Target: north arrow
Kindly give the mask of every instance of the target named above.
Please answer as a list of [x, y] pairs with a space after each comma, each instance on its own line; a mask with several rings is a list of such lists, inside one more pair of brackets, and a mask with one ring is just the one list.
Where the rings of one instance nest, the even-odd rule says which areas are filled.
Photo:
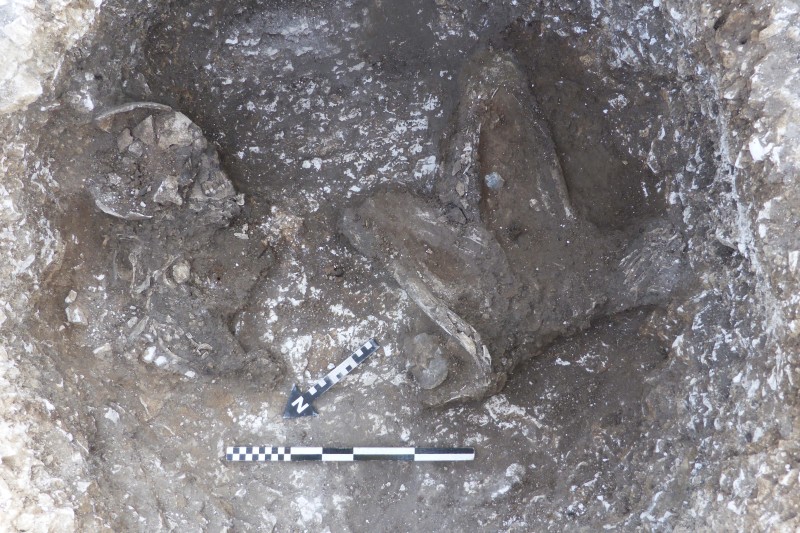
[[381, 347], [375, 339], [370, 339], [341, 363], [313, 385], [307, 392], [301, 393], [296, 384], [292, 389], [284, 413], [284, 418], [295, 418], [305, 416], [314, 416], [318, 414], [311, 404], [335, 384], [348, 374], [357, 366]]

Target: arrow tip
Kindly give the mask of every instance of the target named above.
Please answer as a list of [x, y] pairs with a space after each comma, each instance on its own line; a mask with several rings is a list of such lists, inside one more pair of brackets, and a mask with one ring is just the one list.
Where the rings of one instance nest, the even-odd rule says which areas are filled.
[[292, 388], [284, 411], [283, 418], [297, 418], [307, 416], [315, 416], [318, 414], [310, 403], [306, 403], [304, 399], [299, 402], [297, 400], [303, 395], [295, 383]]

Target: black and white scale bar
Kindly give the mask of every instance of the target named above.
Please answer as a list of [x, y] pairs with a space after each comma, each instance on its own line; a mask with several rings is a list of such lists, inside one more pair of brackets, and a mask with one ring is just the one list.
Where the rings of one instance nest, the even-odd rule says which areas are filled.
[[301, 393], [295, 384], [292, 389], [284, 413], [284, 418], [295, 418], [304, 416], [317, 415], [316, 409], [310, 404], [348, 374], [357, 366], [381, 347], [375, 339], [370, 339], [337, 366], [311, 386], [308, 391]]
[[226, 448], [226, 460], [232, 462], [285, 462], [308, 461], [348, 462], [368, 460], [386, 460], [424, 462], [441, 461], [470, 461], [474, 459], [475, 452], [473, 448], [433, 448], [411, 447], [364, 447], [342, 448], [314, 447], [272, 447], [235, 446]]

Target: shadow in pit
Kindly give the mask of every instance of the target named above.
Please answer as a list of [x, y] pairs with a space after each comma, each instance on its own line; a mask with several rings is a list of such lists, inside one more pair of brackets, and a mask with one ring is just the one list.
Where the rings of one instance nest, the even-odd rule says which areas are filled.
[[[648, 419], [648, 393], [651, 381], [657, 378], [668, 362], [669, 340], [655, 335], [654, 331], [662, 328], [663, 312], [652, 308], [643, 308], [598, 320], [590, 329], [569, 338], [556, 341], [539, 356], [520, 366], [510, 379], [504, 392], [510, 403], [523, 407], [536, 418], [540, 425], [535, 438], [550, 445], [544, 447], [529, 447], [529, 456], [524, 459], [537, 465], [537, 474], [528, 480], [532, 492], [545, 491], [555, 497], [562, 493], [566, 502], [575, 486], [581, 486], [600, 476], [605, 494], [621, 493], [623, 500], [637, 497], [631, 490], [629, 468], [625, 463], [626, 454], [645, 438], [658, 421]], [[564, 464], [573, 465], [565, 471]]]
[[[592, 61], [563, 38], [550, 31], [536, 31], [536, 23], [527, 24], [517, 23], [509, 27], [504, 36], [504, 45], [510, 49], [525, 72], [551, 132], [572, 203], [578, 214], [601, 229], [622, 230], [638, 221], [663, 215], [666, 208], [662, 191], [665, 185], [644, 162], [630, 155], [630, 151], [647, 151], [648, 136], [641, 133], [650, 131], [654, 117], [670, 114], [662, 92], [671, 82], [618, 69], [600, 74], [588, 71], [586, 63]], [[624, 118], [615, 118], [614, 108], [625, 109]]]

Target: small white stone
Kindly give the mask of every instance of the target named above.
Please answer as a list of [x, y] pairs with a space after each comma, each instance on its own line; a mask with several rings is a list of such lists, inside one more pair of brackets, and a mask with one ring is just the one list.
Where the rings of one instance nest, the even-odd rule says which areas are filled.
[[110, 408], [107, 408], [107, 410], [103, 417], [115, 423], [118, 423], [120, 419], [119, 413], [117, 413], [114, 409]]
[[98, 356], [103, 355], [107, 355], [111, 353], [112, 351], [111, 345], [108, 343], [106, 343], [101, 346], [93, 350], [93, 354]]
[[88, 325], [88, 321], [86, 316], [82, 309], [75, 305], [69, 305], [66, 309], [67, 320], [71, 323], [84, 326]]
[[138, 140], [134, 140], [128, 148], [129, 153], [130, 153], [136, 157], [141, 157], [144, 153], [144, 144]]
[[65, 299], [65, 303], [70, 304], [76, 301], [77, 297], [77, 294], [75, 290], [70, 290], [66, 298]]
[[770, 153], [774, 146], [773, 142], [768, 144], [769, 145], [764, 146], [756, 136], [753, 136], [748, 144], [748, 148], [751, 155], [753, 161], [757, 162], [761, 161]]
[[156, 351], [156, 347], [154, 346], [149, 346], [145, 351], [143, 356], [143, 360], [146, 362], [151, 362], [154, 360]]
[[788, 257], [789, 269], [792, 273], [796, 273], [800, 264], [800, 251], [795, 250], [788, 253]]
[[182, 284], [186, 282], [190, 279], [191, 269], [189, 263], [186, 261], [180, 261], [174, 265], [172, 269], [172, 276], [175, 282], [179, 284]]

